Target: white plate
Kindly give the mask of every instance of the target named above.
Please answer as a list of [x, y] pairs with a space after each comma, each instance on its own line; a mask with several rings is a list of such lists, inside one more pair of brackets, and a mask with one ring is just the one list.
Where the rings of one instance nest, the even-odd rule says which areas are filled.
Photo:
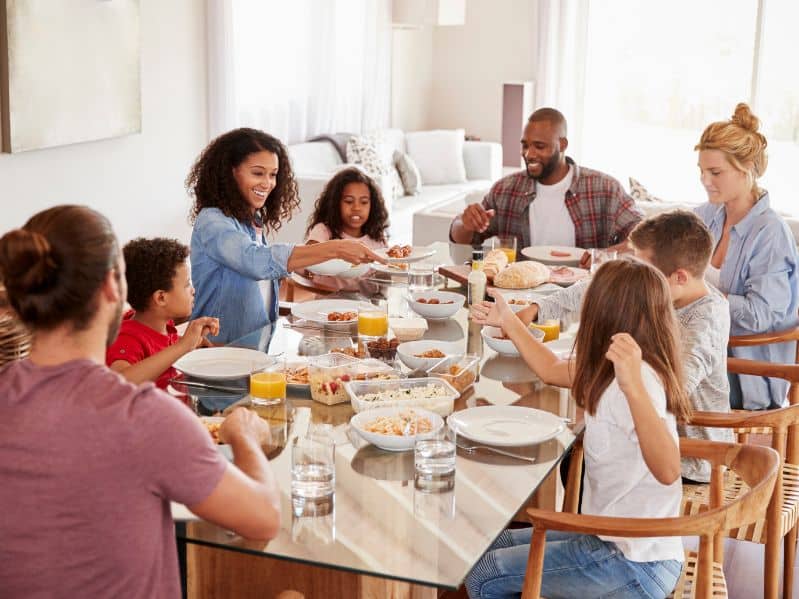
[[380, 263], [372, 263], [369, 265], [371, 269], [377, 272], [393, 275], [399, 275], [407, 277], [408, 273], [407, 267], [406, 269], [399, 268], [400, 265], [384, 265]]
[[[502, 335], [502, 330], [496, 327], [484, 326], [481, 331], [481, 335], [488, 346], [501, 355], [517, 357], [520, 355], [516, 347], [510, 339], [502, 339], [496, 338]], [[544, 338], [545, 333], [539, 329], [528, 327], [528, 331], [532, 336], [540, 341]]]
[[196, 349], [186, 354], [174, 363], [174, 367], [185, 374], [199, 378], [219, 380], [229, 380], [249, 376], [252, 372], [269, 366], [274, 362], [274, 358], [260, 351], [244, 348], [226, 347]]
[[308, 266], [307, 270], [317, 275], [336, 276], [349, 269], [352, 265], [348, 262], [342, 259], [332, 259], [314, 265]]
[[[417, 438], [424, 438], [439, 430], [444, 424], [443, 418], [434, 412], [420, 408], [385, 407], [387, 408], [377, 408], [361, 412], [352, 417], [349, 425], [356, 430], [360, 436], [379, 448], [391, 451], [405, 451], [413, 449]], [[367, 431], [363, 428], [369, 423], [382, 416], [392, 416], [402, 412], [410, 411], [412, 409], [418, 416], [428, 418], [432, 425], [432, 431], [426, 434], [401, 436], [397, 435], [386, 435]]]
[[570, 336], [566, 337], [561, 336], [559, 339], [546, 342], [544, 345], [552, 351], [558, 358], [565, 359], [569, 359], [571, 356], [574, 344], [574, 337]]
[[[580, 261], [586, 250], [582, 248], [563, 246], [543, 246], [532, 246], [521, 249], [522, 255], [530, 259], [549, 265], [557, 265], [578, 266]], [[562, 253], [567, 254], [564, 256], [553, 256], [552, 252]]]
[[353, 312], [357, 313], [359, 309], [376, 309], [376, 307], [370, 303], [351, 300], [333, 299], [335, 300], [318, 300], [294, 304], [292, 308], [292, 314], [296, 317], [312, 322], [327, 324], [345, 324], [357, 322], [357, 317], [351, 320], [343, 321], [328, 321], [327, 316], [329, 312]]
[[546, 411], [517, 406], [482, 406], [455, 412], [449, 416], [448, 425], [456, 430], [458, 435], [479, 443], [506, 447], [538, 444], [558, 436], [566, 427], [564, 420]]
[[[565, 286], [569, 286], [591, 275], [588, 270], [571, 266], [560, 266], [558, 267], [552, 267], [550, 274], [550, 281], [556, 285]], [[563, 273], [559, 272], [559, 269], [563, 269]]]
[[348, 263], [348, 268], [339, 273], [338, 276], [345, 279], [355, 278], [363, 276], [370, 270], [371, 266], [370, 264], [366, 264], [354, 265]]
[[410, 255], [403, 258], [393, 258], [387, 255], [387, 248], [385, 249], [374, 250], [375, 253], [385, 259], [391, 264], [416, 262], [432, 256], [436, 253], [435, 250], [425, 247], [413, 247]]

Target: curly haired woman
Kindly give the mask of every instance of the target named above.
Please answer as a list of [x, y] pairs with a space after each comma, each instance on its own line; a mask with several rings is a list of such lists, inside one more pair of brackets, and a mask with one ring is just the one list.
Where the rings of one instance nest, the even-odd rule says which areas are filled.
[[360, 241], [340, 239], [312, 245], [268, 244], [267, 234], [277, 231], [299, 205], [296, 185], [286, 149], [280, 141], [264, 132], [248, 128], [241, 128], [226, 133], [213, 140], [200, 155], [187, 177], [186, 185], [194, 200], [191, 216], [194, 226], [191, 240], [192, 274], [197, 291], [192, 319], [200, 314], [220, 318], [220, 334], [212, 339], [224, 344], [275, 320], [277, 315], [279, 281], [290, 272], [337, 257], [355, 264], [384, 261]]

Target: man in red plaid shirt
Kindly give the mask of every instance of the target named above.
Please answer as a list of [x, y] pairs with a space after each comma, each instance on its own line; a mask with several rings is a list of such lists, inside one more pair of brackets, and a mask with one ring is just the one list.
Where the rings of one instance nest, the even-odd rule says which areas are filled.
[[643, 216], [616, 179], [597, 171], [579, 166], [564, 154], [568, 145], [565, 117], [553, 108], [540, 108], [530, 116], [521, 141], [522, 156], [527, 169], [503, 178], [495, 183], [481, 203], [470, 204], [461, 215], [454, 219], [450, 229], [451, 241], [476, 245], [493, 236], [515, 236], [520, 248], [536, 245], [556, 245], [573, 247], [626, 249], [626, 237]]

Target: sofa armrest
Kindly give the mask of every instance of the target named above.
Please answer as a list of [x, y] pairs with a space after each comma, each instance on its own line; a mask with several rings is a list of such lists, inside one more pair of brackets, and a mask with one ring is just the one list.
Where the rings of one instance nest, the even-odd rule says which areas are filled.
[[500, 144], [495, 142], [471, 141], [466, 141], [464, 145], [463, 155], [466, 174], [468, 180], [486, 180], [495, 181], [501, 178], [502, 174], [502, 149]]

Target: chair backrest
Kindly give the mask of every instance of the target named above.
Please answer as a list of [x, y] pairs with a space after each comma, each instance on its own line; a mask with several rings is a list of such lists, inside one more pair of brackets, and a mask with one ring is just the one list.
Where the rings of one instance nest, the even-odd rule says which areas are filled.
[[[550, 512], [531, 508], [527, 510], [534, 529], [522, 597], [526, 599], [538, 599], [540, 592], [546, 530], [550, 529], [606, 536], [633, 537], [700, 536], [696, 598], [702, 599], [711, 597], [714, 554], [714, 540], [729, 529], [747, 525], [761, 518], [771, 497], [780, 464], [779, 456], [773, 449], [761, 446], [721, 443], [691, 439], [680, 439], [681, 456], [707, 459], [712, 464], [711, 494], [711, 509], [698, 514], [671, 518], [621, 518]], [[721, 505], [724, 468], [729, 468], [746, 482], [750, 489], [726, 505]]]

